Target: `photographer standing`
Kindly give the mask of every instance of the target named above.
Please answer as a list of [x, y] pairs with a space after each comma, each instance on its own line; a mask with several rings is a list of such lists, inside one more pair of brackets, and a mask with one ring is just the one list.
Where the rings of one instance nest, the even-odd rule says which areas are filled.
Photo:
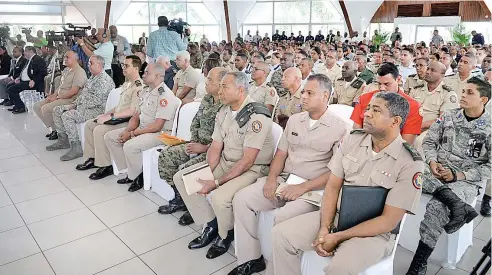
[[153, 32], [149, 36], [149, 41], [147, 47], [147, 55], [155, 61], [159, 56], [167, 56], [174, 63], [176, 56], [176, 52], [187, 50], [187, 43], [184, 43], [182, 38], [177, 32], [168, 30], [167, 28], [169, 24], [169, 22], [166, 16], [158, 16], [158, 23], [159, 29]]
[[40, 49], [44, 46], [47, 46], [48, 44], [48, 43], [47, 39], [43, 37], [43, 32], [42, 30], [38, 30], [37, 33], [37, 37], [33, 37], [33, 36], [27, 33], [26, 32], [26, 37], [28, 42], [32, 42], [34, 47]]
[[113, 78], [116, 88], [120, 86], [125, 82], [125, 78], [121, 66], [123, 63], [124, 65], [125, 57], [126, 56], [132, 55], [131, 48], [128, 41], [124, 36], [118, 35], [118, 31], [116, 26], [112, 25], [109, 28], [111, 35], [111, 41], [114, 46], [114, 52], [111, 66], [113, 71]]
[[103, 28], [99, 28], [96, 37], [97, 41], [100, 43], [96, 50], [92, 50], [88, 45], [86, 45], [83, 39], [79, 38], [76, 40], [78, 45], [82, 48], [83, 52], [89, 57], [96, 55], [103, 57], [104, 61], [104, 69], [107, 74], [113, 77], [111, 66], [114, 50], [114, 45], [110, 40], [111, 38], [110, 31]]

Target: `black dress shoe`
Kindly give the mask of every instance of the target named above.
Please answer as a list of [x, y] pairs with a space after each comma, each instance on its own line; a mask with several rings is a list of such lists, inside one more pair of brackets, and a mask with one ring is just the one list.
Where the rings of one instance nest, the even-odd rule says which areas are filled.
[[170, 201], [168, 205], [159, 206], [158, 213], [163, 214], [171, 214], [177, 211], [182, 211], [180, 210], [186, 211], [187, 209], [185, 204], [180, 197], [178, 198], [176, 197]]
[[49, 138], [51, 134], [52, 133], [49, 133], [44, 136], [47, 138]]
[[27, 112], [27, 108], [17, 108], [19, 109], [15, 109], [11, 112], [14, 114], [19, 114]]
[[96, 170], [96, 172], [91, 174], [89, 177], [89, 179], [94, 180], [98, 180], [104, 178], [113, 174], [113, 168], [110, 164], [110, 166], [102, 167]]
[[194, 223], [194, 221], [189, 211], [186, 211], [180, 218], [178, 222], [179, 225], [186, 226]]
[[4, 101], [2, 105], [7, 106], [13, 106], [14, 104], [12, 101], [8, 100], [6, 101]]
[[94, 158], [89, 158], [82, 164], [80, 164], [76, 166], [76, 170], [82, 171], [87, 170], [93, 168], [95, 168], [94, 162]]
[[233, 238], [229, 238], [223, 239], [219, 236], [217, 236], [212, 245], [209, 249], [206, 255], [207, 259], [213, 259], [218, 257], [226, 253], [228, 250], [233, 240]]
[[212, 227], [207, 226], [203, 231], [201, 235], [193, 240], [189, 243], [188, 248], [192, 250], [202, 248], [206, 246], [212, 242], [217, 236], [218, 238], [218, 230]]
[[49, 138], [47, 139], [51, 140], [55, 140], [58, 139], [58, 136], [56, 131], [52, 131], [50, 134]]
[[131, 183], [134, 181], [130, 180], [127, 176], [126, 178], [117, 180], [117, 183], [120, 184], [126, 184]]
[[143, 178], [143, 174], [140, 174], [133, 182], [129, 188], [128, 191], [130, 192], [134, 192], [140, 190], [144, 185]]
[[238, 266], [229, 273], [227, 274], [230, 275], [251, 275], [258, 272], [258, 273], [266, 269], [266, 264], [264, 259], [262, 255], [260, 258], [246, 262]]
[[15, 107], [11, 107], [13, 108], [8, 108], [7, 110], [12, 112], [18, 109]]

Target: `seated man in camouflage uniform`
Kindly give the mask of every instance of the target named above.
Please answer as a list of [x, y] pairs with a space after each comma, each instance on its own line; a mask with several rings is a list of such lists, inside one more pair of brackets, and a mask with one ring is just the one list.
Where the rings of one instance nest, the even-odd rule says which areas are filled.
[[[219, 100], [218, 95], [220, 81], [228, 71], [224, 68], [218, 67], [213, 69], [209, 72], [206, 87], [207, 94], [202, 101], [198, 111], [193, 120], [190, 128], [192, 135], [189, 143], [179, 145], [168, 148], [161, 153], [159, 157], [158, 164], [160, 177], [170, 184], [175, 193], [175, 198], [166, 205], [159, 207], [158, 212], [162, 214], [170, 214], [180, 210], [186, 210], [186, 207], [182, 199], [173, 182], [173, 177], [175, 173], [184, 168], [206, 160], [206, 153], [212, 141], [212, 133], [214, 129], [215, 118], [218, 111], [222, 105]], [[193, 223], [193, 220], [188, 211], [179, 219], [179, 224], [186, 225]]]
[[58, 139], [56, 143], [46, 147], [46, 150], [51, 151], [71, 148], [66, 154], [60, 157], [60, 160], [65, 161], [72, 160], [79, 157], [82, 157], [83, 153], [79, 136], [76, 124], [85, 122], [90, 119], [93, 119], [104, 112], [107, 98], [111, 90], [115, 88], [115, 84], [111, 78], [104, 70], [104, 61], [103, 57], [94, 54], [89, 61], [89, 68], [92, 74], [78, 97], [73, 104], [57, 106], [53, 108], [53, 117], [55, 128], [58, 134]]
[[490, 99], [491, 93], [491, 85], [481, 79], [474, 77], [467, 81], [460, 100], [460, 108], [446, 111], [430, 128], [426, 137], [423, 142], [423, 147], [428, 161], [421, 182], [414, 182], [417, 186], [422, 186], [424, 192], [434, 196], [427, 205], [424, 219], [420, 225], [420, 233], [421, 239], [414, 257], [406, 275], [425, 275], [427, 267], [427, 261], [434, 249], [440, 236], [443, 231], [449, 234], [456, 232], [466, 223], [471, 222], [478, 214], [470, 204], [474, 201], [483, 182], [490, 179], [491, 161], [490, 157], [491, 149], [491, 121], [490, 114], [484, 107]]

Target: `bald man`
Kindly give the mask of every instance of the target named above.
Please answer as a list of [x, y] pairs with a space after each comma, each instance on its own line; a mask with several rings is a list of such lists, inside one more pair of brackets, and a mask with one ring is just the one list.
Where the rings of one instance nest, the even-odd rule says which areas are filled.
[[251, 77], [255, 84], [249, 86], [248, 93], [249, 95], [254, 101], [259, 102], [267, 106], [271, 113], [274, 109], [279, 99], [276, 90], [267, 80], [268, 76], [270, 72], [270, 65], [263, 61], [258, 61], [253, 64]]
[[302, 107], [301, 100], [301, 94], [303, 87], [301, 84], [302, 78], [302, 73], [298, 68], [292, 67], [285, 70], [282, 80], [282, 86], [289, 92], [280, 99], [276, 113], [275, 117], [277, 122], [284, 128], [285, 128], [288, 118], [294, 114], [304, 111]]
[[431, 125], [441, 116], [444, 111], [459, 107], [457, 94], [452, 89], [452, 88], [444, 84], [444, 79], [446, 71], [446, 66], [438, 61], [431, 61], [424, 76], [424, 80], [425, 82], [410, 89], [409, 95], [420, 103], [419, 113], [423, 117], [422, 128], [422, 133], [417, 138], [414, 145], [421, 155], [425, 157], [422, 147], [422, 141]]
[[300, 70], [302, 75], [302, 79], [301, 84], [303, 88], [306, 83], [308, 78], [312, 73], [312, 70], [314, 66], [314, 62], [309, 58], [303, 58], [300, 62], [298, 66], [298, 67]]
[[358, 64], [354, 61], [346, 61], [342, 66], [342, 76], [337, 79], [334, 85], [334, 93], [332, 103], [337, 104], [342, 104], [346, 105], [353, 106], [363, 92], [366, 85], [365, 81], [361, 78], [357, 76]]

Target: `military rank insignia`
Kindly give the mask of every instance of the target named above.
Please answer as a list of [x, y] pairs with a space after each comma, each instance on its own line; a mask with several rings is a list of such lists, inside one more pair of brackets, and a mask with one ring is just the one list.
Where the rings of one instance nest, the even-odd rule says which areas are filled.
[[163, 87], [159, 87], [158, 90], [159, 94], [161, 94], [165, 92], [165, 91]]
[[142, 85], [140, 80], [136, 80], [135, 83], [137, 87], [143, 86]]
[[422, 178], [422, 174], [423, 173], [420, 172], [416, 173], [413, 177], [412, 181], [413, 185], [416, 189], [421, 189], [422, 187], [423, 180]]
[[257, 120], [252, 123], [252, 128], [253, 132], [258, 133], [261, 131], [262, 127], [262, 123], [259, 121]]
[[161, 99], [159, 102], [159, 103], [161, 107], [166, 107], [168, 105], [168, 101], [165, 99]]

